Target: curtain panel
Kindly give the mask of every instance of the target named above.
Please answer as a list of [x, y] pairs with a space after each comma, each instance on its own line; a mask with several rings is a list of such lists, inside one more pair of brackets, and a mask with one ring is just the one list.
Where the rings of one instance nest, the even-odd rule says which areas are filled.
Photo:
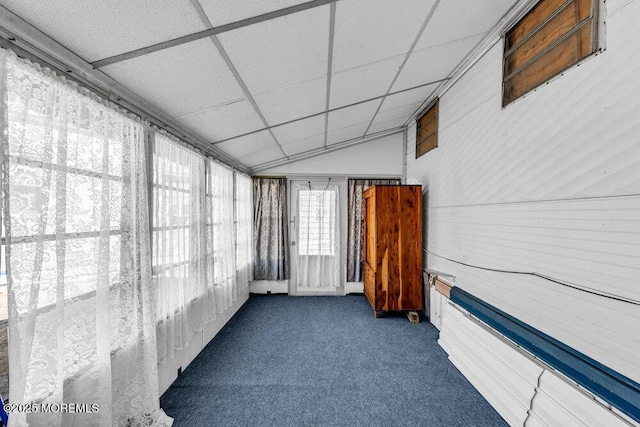
[[255, 280], [289, 280], [289, 244], [287, 198], [287, 178], [253, 178], [254, 213], [254, 253], [253, 268]]
[[152, 137], [153, 143], [153, 168], [152, 172], [153, 200], [153, 254], [153, 281], [158, 293], [157, 302], [157, 340], [159, 361], [163, 363], [174, 357], [175, 351], [184, 349], [189, 343], [194, 333], [202, 330], [205, 322], [206, 266], [204, 222], [204, 194], [205, 162], [204, 156], [185, 146], [180, 141], [165, 133], [154, 130]]
[[315, 288], [340, 286], [340, 253], [339, 186], [334, 184], [314, 185], [308, 185], [297, 185], [295, 189], [297, 193], [298, 216], [297, 227], [297, 282], [299, 287]]
[[363, 192], [368, 188], [375, 185], [400, 185], [401, 179], [348, 179], [348, 217], [347, 258], [347, 282], [359, 282], [363, 281], [364, 222], [364, 205]]
[[155, 328], [155, 288], [152, 284], [148, 219], [147, 172], [144, 124], [48, 70], [20, 59], [11, 52], [0, 50], [0, 133], [1, 195], [9, 305], [9, 326], [10, 400], [15, 403], [86, 404], [89, 412], [65, 413], [11, 413], [10, 425], [171, 425], [171, 420], [159, 409]]
[[232, 306], [237, 298], [237, 289], [235, 259], [234, 194], [234, 174], [232, 170], [212, 160], [207, 160], [207, 268], [209, 280], [214, 286], [213, 304], [207, 307], [211, 312], [222, 313]]
[[238, 293], [245, 292], [248, 288], [251, 280], [252, 260], [252, 221], [253, 217], [252, 204], [252, 183], [250, 177], [239, 173], [235, 173], [235, 205], [236, 227], [236, 277], [238, 288]]

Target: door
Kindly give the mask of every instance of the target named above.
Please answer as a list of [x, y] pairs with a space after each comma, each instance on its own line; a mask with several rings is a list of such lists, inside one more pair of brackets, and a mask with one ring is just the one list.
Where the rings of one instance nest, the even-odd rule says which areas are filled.
[[341, 216], [341, 189], [343, 183], [324, 180], [297, 180], [291, 181], [291, 240], [291, 276], [289, 294], [294, 295], [335, 295], [344, 293], [343, 282]]

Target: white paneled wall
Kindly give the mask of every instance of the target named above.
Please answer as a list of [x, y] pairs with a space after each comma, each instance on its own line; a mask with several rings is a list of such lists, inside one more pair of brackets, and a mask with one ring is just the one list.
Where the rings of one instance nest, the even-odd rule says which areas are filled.
[[392, 176], [401, 176], [403, 169], [403, 133], [401, 132], [367, 142], [299, 161], [261, 171], [259, 175], [341, 175], [374, 177], [391, 175]]
[[629, 420], [619, 416], [598, 402], [590, 395], [582, 391], [545, 365], [538, 362], [517, 347], [457, 306], [441, 296], [445, 300], [439, 343], [448, 354], [451, 361], [492, 405], [503, 418], [512, 426], [591, 426], [624, 427], [633, 425]]
[[455, 304], [445, 303], [439, 343], [449, 355], [451, 361], [492, 405], [511, 426], [523, 425], [527, 417], [530, 403], [535, 393], [538, 378], [544, 369], [541, 365], [523, 356], [519, 351], [466, 315]]
[[409, 128], [407, 182], [425, 187], [428, 251], [426, 267], [457, 275], [456, 285], [628, 377], [640, 382], [640, 306], [576, 290], [532, 276], [493, 272], [464, 266], [441, 257], [483, 267], [541, 273], [571, 284], [633, 300], [640, 300], [640, 123], [640, 28], [636, 24], [640, 15], [640, 0], [609, 0], [600, 12], [606, 22], [606, 49], [510, 105], [501, 109], [501, 80], [502, 44], [500, 40], [440, 98], [439, 147], [415, 160], [415, 125]]

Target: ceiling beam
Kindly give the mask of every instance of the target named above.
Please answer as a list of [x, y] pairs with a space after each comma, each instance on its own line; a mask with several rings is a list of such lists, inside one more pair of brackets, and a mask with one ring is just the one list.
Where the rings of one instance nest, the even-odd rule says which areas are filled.
[[342, 106], [330, 109], [295, 119], [269, 126], [269, 127], [259, 129], [249, 132], [210, 143], [214, 145], [257, 133], [269, 129], [271, 129], [289, 124], [326, 114], [355, 106], [368, 102], [384, 98], [384, 97], [409, 91], [431, 85], [437, 83], [441, 83], [446, 81], [449, 79], [447, 78], [429, 82], [405, 89], [363, 100]]
[[[332, 2], [330, 12], [329, 35], [328, 50], [327, 73], [327, 81], [326, 102], [325, 109], [327, 112], [330, 108], [331, 85], [332, 77], [332, 69], [334, 46], [335, 25], [336, 9], [336, 4]], [[328, 136], [329, 113], [326, 113], [325, 118], [325, 125], [324, 146], [326, 149]]]
[[212, 36], [251, 25], [271, 20], [321, 6], [334, 3], [340, 0], [314, 0], [308, 2], [281, 9], [245, 19], [215, 27], [162, 42], [92, 62], [91, 65], [95, 68], [99, 68], [119, 62], [176, 46]]

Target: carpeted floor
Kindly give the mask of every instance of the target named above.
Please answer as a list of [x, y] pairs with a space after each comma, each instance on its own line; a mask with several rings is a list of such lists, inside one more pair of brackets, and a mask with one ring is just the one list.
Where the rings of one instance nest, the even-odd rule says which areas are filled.
[[389, 315], [376, 319], [364, 296], [330, 297], [290, 297], [282, 295], [252, 296], [249, 300], [183, 373], [161, 398], [161, 406], [175, 421], [173, 426], [225, 426], [268, 425], [320, 426], [331, 425], [502, 426], [506, 423], [451, 363], [437, 343], [438, 331], [427, 321], [412, 325], [403, 315]]

